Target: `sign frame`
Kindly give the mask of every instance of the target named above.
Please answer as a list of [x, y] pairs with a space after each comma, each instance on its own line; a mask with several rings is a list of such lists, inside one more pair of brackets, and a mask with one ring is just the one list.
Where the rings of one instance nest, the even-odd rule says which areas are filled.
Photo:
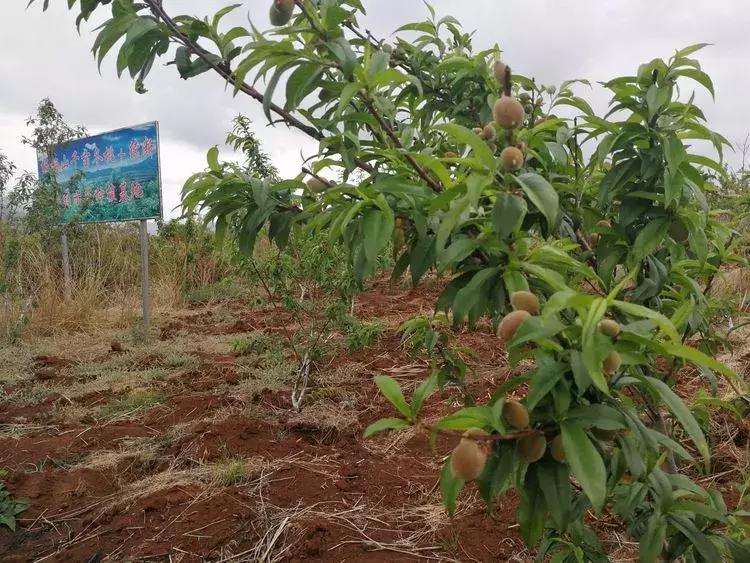
[[[56, 173], [48, 172], [54, 178], [55, 188], [55, 198], [58, 212], [60, 216], [56, 222], [57, 226], [65, 226], [72, 223], [83, 224], [123, 223], [147, 220], [163, 220], [163, 211], [164, 205], [161, 154], [161, 143], [159, 121], [154, 120], [105, 131], [92, 135], [68, 140], [51, 147], [53, 153], [57, 148], [62, 147], [74, 142], [79, 142], [109, 134], [113, 134], [122, 131], [146, 126], [153, 125], [156, 133], [156, 164], [158, 183], [159, 206], [158, 215], [153, 215], [121, 219], [82, 220], [79, 213], [73, 219], [63, 220], [61, 212], [63, 185], [58, 182]], [[44, 177], [41, 166], [42, 159], [40, 153], [37, 151], [37, 161], [38, 175], [40, 179]]]

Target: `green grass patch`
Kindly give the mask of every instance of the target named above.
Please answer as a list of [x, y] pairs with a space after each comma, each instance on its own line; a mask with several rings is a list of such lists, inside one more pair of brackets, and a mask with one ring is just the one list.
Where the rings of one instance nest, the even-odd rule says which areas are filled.
[[154, 406], [163, 402], [164, 398], [163, 394], [153, 391], [138, 391], [132, 393], [125, 397], [111, 402], [100, 409], [100, 417], [105, 418], [116, 418], [140, 413]]

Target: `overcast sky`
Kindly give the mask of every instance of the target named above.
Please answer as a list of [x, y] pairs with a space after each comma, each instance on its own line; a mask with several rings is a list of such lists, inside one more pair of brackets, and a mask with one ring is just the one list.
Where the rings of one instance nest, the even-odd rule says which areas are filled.
[[[3, 29], [0, 33], [0, 147], [21, 169], [36, 170], [35, 154], [19, 142], [25, 131], [24, 121], [43, 97], [50, 97], [69, 123], [85, 125], [91, 134], [156, 119], [160, 122], [165, 214], [178, 204], [181, 185], [190, 174], [205, 167], [204, 154], [209, 147], [222, 143], [234, 115], [241, 112], [255, 120], [257, 133], [283, 175], [297, 175], [303, 154], [307, 156], [315, 152], [315, 144], [303, 135], [280, 126], [268, 128], [258, 104], [246, 96], [232, 97], [216, 74], [208, 73], [188, 81], [180, 80], [174, 68], [156, 65], [147, 82], [147, 94], [136, 94], [130, 77], [117, 78], [113, 57], [108, 57], [99, 73], [90, 51], [94, 38], [93, 25], [84, 25], [79, 36], [65, 0], [51, 0], [52, 8], [43, 14], [39, 1], [26, 10], [27, 0], [3, 0]], [[750, 130], [746, 98], [750, 89], [750, 7], [746, 0], [545, 0], [507, 2], [499, 0], [432, 0], [438, 15], [453, 15], [463, 23], [466, 30], [476, 30], [474, 49], [488, 48], [496, 43], [503, 49], [505, 60], [520, 72], [548, 85], [570, 78], [587, 78], [593, 81], [633, 73], [639, 64], [655, 57], [667, 58], [675, 49], [700, 41], [714, 44], [696, 55], [715, 82], [717, 96], [715, 104], [701, 91], [695, 99], [709, 118], [709, 125], [734, 141], [742, 140]], [[364, 23], [377, 36], [387, 36], [402, 23], [428, 17], [422, 0], [362, 0], [369, 13]], [[163, 0], [170, 13], [210, 14], [232, 1], [200, 0]], [[269, 0], [245, 0], [235, 16], [239, 21], [249, 14], [255, 24], [266, 28]], [[608, 96], [600, 89], [580, 93], [593, 101], [596, 111], [604, 110]]]

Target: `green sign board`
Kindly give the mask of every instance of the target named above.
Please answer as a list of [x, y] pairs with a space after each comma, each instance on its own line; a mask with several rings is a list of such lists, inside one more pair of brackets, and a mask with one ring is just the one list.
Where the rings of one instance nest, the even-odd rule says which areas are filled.
[[74, 220], [84, 222], [110, 222], [162, 218], [161, 184], [159, 154], [158, 123], [152, 122], [63, 143], [52, 148], [48, 155], [38, 155], [38, 165], [40, 178], [48, 175], [54, 179], [57, 187], [61, 223], [68, 223]]

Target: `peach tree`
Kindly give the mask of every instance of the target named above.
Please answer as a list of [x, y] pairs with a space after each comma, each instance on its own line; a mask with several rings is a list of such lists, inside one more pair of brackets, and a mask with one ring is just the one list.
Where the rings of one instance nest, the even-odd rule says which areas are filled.
[[[382, 375], [374, 381], [397, 413], [368, 427], [367, 434], [416, 426], [460, 440], [441, 473], [441, 488], [447, 508], [454, 511], [460, 490], [473, 480], [489, 506], [511, 486], [521, 494], [518, 518], [524, 540], [551, 561], [607, 561], [587, 513], [613, 513], [640, 544], [640, 560], [747, 561], [750, 548], [724, 534], [731, 517], [720, 494], [690, 479], [710, 468], [710, 445], [687, 404], [674, 392], [675, 374], [683, 364], [695, 365], [710, 382], [722, 376], [738, 394], [745, 393], [743, 382], [707, 350], [687, 345], [712, 335], [709, 287], [721, 264], [737, 259], [730, 250], [733, 233], [714, 218], [704, 196], [707, 172], [724, 173], [719, 161], [727, 140], [707, 127], [703, 113], [684, 93], [695, 85], [713, 93], [713, 84], [693, 55], [704, 45], [694, 45], [640, 66], [635, 74], [603, 83], [613, 96], [608, 113], [600, 117], [576, 91], [585, 85], [572, 80], [553, 88], [511, 71], [496, 48], [474, 52], [471, 36], [450, 16], [405, 24], [386, 42], [373, 36], [359, 21], [365, 10], [360, 0], [272, 0], [269, 14], [249, 14], [258, 26], [270, 16], [271, 29], [235, 24], [236, 3], [208, 17], [171, 13], [160, 0], [67, 0], [81, 23], [95, 14], [110, 14], [99, 27], [92, 51], [99, 62], [115, 48], [117, 73], [130, 73], [140, 93], [156, 60], [172, 63], [184, 80], [212, 71], [236, 93], [258, 100], [270, 123], [293, 128], [318, 141], [318, 151], [297, 177], [280, 181], [258, 177], [220, 161], [217, 148], [208, 152], [208, 170], [190, 178], [184, 189], [183, 204], [237, 239], [238, 251], [249, 254], [262, 232], [280, 246], [294, 243], [294, 232], [304, 229], [343, 244], [358, 281], [368, 278], [388, 248], [395, 252], [394, 280], [408, 271], [414, 286], [431, 270], [451, 278], [435, 306], [456, 326], [492, 326], [503, 340], [512, 365], [526, 366], [490, 396], [430, 423], [419, 413], [437, 387], [461, 383], [462, 374], [438, 370], [407, 399], [395, 380]], [[427, 322], [421, 334], [428, 348], [434, 348], [442, 336]], [[718, 161], [695, 149], [695, 142], [714, 146]]]

